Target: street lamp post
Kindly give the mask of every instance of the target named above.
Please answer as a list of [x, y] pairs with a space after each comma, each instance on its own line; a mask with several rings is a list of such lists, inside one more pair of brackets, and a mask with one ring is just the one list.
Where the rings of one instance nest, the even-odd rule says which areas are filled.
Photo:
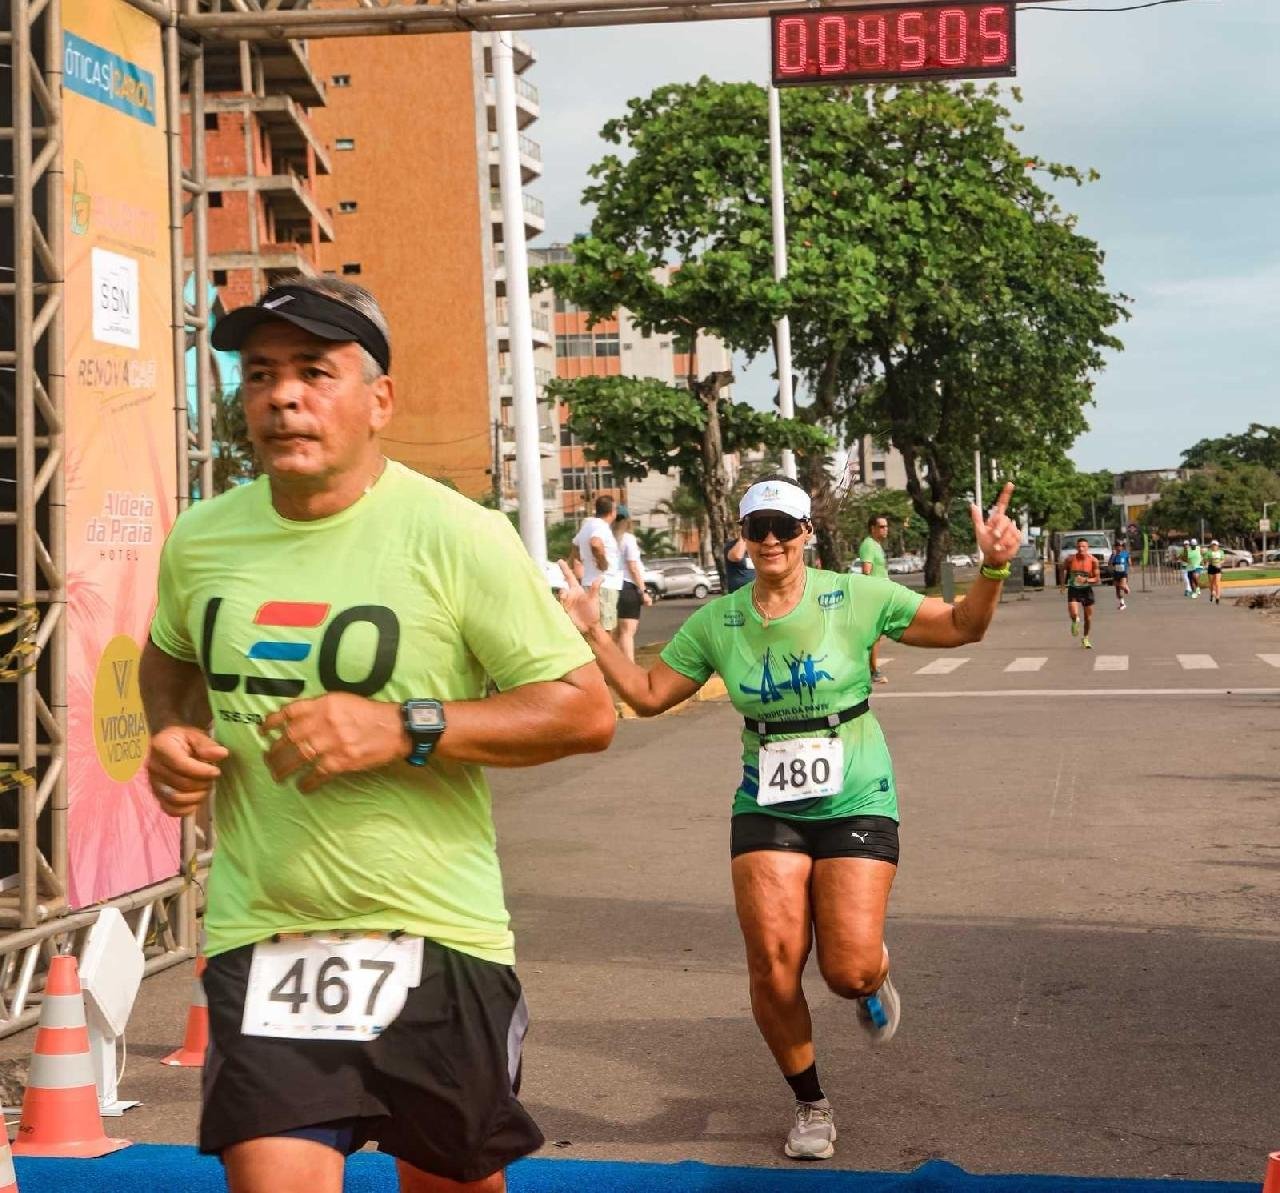
[[1267, 521], [1267, 511], [1271, 505], [1280, 503], [1274, 501], [1272, 502], [1264, 502], [1262, 508], [1262, 519], [1264, 526], [1262, 530], [1262, 558], [1261, 562], [1265, 565], [1267, 552], [1267, 529], [1264, 528]]

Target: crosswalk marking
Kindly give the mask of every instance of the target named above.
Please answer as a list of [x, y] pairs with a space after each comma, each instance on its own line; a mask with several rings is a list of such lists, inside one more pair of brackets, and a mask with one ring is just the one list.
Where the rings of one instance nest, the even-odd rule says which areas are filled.
[[1218, 670], [1218, 665], [1212, 656], [1203, 654], [1177, 654], [1177, 658], [1181, 667], [1186, 670]]
[[1265, 663], [1274, 667], [1280, 668], [1280, 654], [1269, 654], [1261, 653], [1257, 656]]
[[1037, 672], [1048, 662], [1047, 657], [1018, 657], [1005, 668], [1005, 672], [1014, 673]]
[[916, 671], [915, 674], [922, 675], [938, 676], [951, 674], [970, 661], [968, 657], [942, 657], [936, 659]]
[[1098, 655], [1095, 661], [1094, 671], [1120, 672], [1129, 670], [1129, 655]]

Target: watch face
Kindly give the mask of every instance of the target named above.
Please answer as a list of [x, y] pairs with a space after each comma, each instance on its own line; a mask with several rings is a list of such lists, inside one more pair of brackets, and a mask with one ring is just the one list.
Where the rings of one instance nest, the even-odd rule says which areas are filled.
[[408, 722], [411, 729], [416, 730], [428, 730], [439, 728], [443, 722], [442, 710], [435, 706], [428, 706], [410, 705], [408, 709]]

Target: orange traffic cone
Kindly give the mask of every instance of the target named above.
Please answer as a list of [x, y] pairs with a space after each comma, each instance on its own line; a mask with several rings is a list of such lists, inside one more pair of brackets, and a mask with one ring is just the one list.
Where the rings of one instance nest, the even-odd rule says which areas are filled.
[[130, 1145], [128, 1140], [110, 1139], [103, 1133], [77, 963], [72, 955], [59, 955], [51, 960], [17, 1135], [12, 1150], [18, 1156], [67, 1157], [97, 1157]]
[[1272, 1153], [1269, 1157], [1262, 1193], [1280, 1193], [1280, 1151]]
[[6, 1133], [0, 1146], [0, 1193], [19, 1193], [12, 1156]]
[[162, 1059], [162, 1063], [172, 1066], [189, 1067], [199, 1067], [203, 1065], [208, 1042], [208, 1012], [207, 1001], [201, 978], [206, 966], [206, 961], [203, 953], [196, 957], [194, 990], [188, 1014], [182, 1047]]

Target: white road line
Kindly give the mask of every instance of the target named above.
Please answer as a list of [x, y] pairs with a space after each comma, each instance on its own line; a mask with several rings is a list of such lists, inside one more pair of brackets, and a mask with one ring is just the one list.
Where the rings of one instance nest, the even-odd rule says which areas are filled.
[[1047, 657], [1018, 657], [1004, 669], [1006, 673], [1016, 673], [1037, 672], [1041, 670], [1048, 661]]
[[1095, 661], [1094, 671], [1120, 672], [1129, 670], [1129, 655], [1098, 655]]
[[1280, 668], [1280, 654], [1270, 654], [1260, 653], [1257, 657], [1270, 666]]
[[883, 657], [878, 660], [879, 665], [882, 667], [888, 664], [895, 662], [895, 657]]
[[934, 660], [916, 671], [917, 675], [941, 676], [951, 674], [971, 660], [967, 657], [943, 657]]
[[1203, 654], [1177, 654], [1177, 659], [1181, 667], [1185, 670], [1218, 670], [1218, 665], [1212, 656]]
[[1159, 696], [1164, 697], [1245, 696], [1280, 696], [1280, 688], [1196, 688], [1124, 689], [1100, 687], [1081, 689], [1030, 689], [1012, 687], [998, 690], [902, 692], [876, 692], [875, 701], [895, 699], [945, 699], [1018, 698], [1035, 697], [1058, 698], [1087, 697], [1091, 698]]

